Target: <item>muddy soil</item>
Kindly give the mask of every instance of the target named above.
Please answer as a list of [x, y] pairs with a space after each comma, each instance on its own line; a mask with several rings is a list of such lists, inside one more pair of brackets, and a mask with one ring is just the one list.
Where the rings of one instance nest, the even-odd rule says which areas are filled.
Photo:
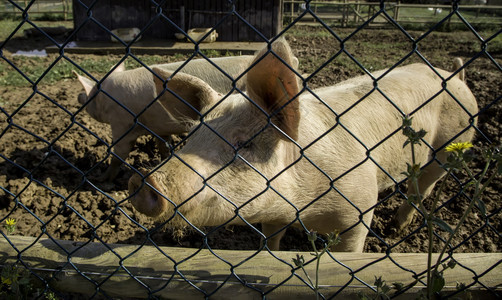
[[[107, 167], [106, 159], [110, 149], [104, 144], [111, 142], [109, 126], [91, 119], [80, 107], [76, 97], [82, 90], [75, 78], [68, 78], [53, 84], [39, 84], [36, 88], [5, 86], [0, 87], [1, 112], [0, 160], [0, 219], [13, 218], [17, 220], [16, 234], [28, 236], [50, 236], [55, 239], [86, 241], [90, 239], [107, 243], [148, 244], [193, 247], [204, 247], [204, 235], [196, 232], [174, 237], [172, 232], [136, 212], [127, 200], [127, 182], [133, 172], [124, 164], [116, 181], [103, 183], [95, 180]], [[397, 30], [383, 30], [367, 29], [357, 32], [344, 43], [339, 42], [351, 34], [352, 30], [337, 30], [338, 39], [317, 27], [295, 28], [295, 33], [286, 36], [300, 61], [300, 71], [305, 74], [316, 73], [307, 84], [311, 87], [326, 86], [363, 73], [354, 59], [369, 71], [392, 66], [402, 60], [404, 64], [420, 61], [423, 56], [433, 65], [445, 69], [451, 69], [453, 58], [459, 56], [469, 63], [466, 69], [467, 83], [476, 97], [482, 110], [479, 119], [479, 131], [474, 142], [476, 147], [500, 141], [502, 125], [502, 73], [492, 61], [502, 62], [502, 53], [488, 49], [490, 56], [477, 53], [483, 48], [471, 32], [433, 33], [420, 40], [417, 46], [419, 54], [413, 52], [414, 44], [408, 37]], [[368, 252], [426, 252], [425, 231], [422, 217], [416, 217], [414, 223], [403, 232], [397, 232], [392, 225], [393, 216], [403, 197], [393, 190], [383, 196], [377, 208], [365, 248]], [[486, 191], [483, 200], [486, 206], [487, 216], [483, 216], [478, 209], [470, 216], [453, 243], [459, 252], [501, 252], [502, 182], [497, 179]], [[212, 248], [225, 249], [258, 249], [261, 237], [251, 228], [237, 226], [232, 228], [202, 228], [207, 234], [207, 245]], [[460, 174], [457, 180], [448, 180], [448, 190], [442, 198], [445, 204], [440, 210], [440, 217], [453, 226], [469, 203], [466, 196], [456, 194], [465, 176]], [[141, 137], [126, 162], [135, 167], [154, 166], [161, 160], [152, 137]], [[296, 229], [289, 229], [281, 245], [282, 250], [310, 251], [306, 233]], [[58, 56], [54, 54], [36, 61], [11, 57], [10, 49], [2, 54], [16, 64], [54, 61]], [[71, 59], [77, 62], [93, 60], [96, 56], [70, 54]], [[471, 164], [475, 170], [481, 170], [482, 162], [478, 159]], [[28, 40], [16, 41], [26, 49]], [[109, 55], [110, 60], [118, 61], [121, 56]], [[422, 32], [409, 32], [416, 39]], [[468, 187], [465, 192], [468, 196], [473, 191]], [[165, 61], [173, 61], [172, 57], [165, 56]], [[444, 236], [440, 229], [437, 236]], [[315, 73], [323, 65], [323, 70]]]

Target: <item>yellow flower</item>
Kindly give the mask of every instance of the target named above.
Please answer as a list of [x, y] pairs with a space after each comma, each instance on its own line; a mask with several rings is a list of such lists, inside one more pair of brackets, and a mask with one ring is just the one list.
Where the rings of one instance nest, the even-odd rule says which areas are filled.
[[462, 152], [474, 146], [473, 145], [471, 142], [462, 142], [458, 143], [452, 143], [444, 149], [448, 152]]
[[12, 283], [12, 280], [9, 278], [7, 278], [1, 277], [1, 280], [2, 284], [9, 285], [13, 284]]
[[9, 226], [14, 226], [16, 224], [16, 220], [12, 218], [10, 218], [6, 220], [6, 225]]

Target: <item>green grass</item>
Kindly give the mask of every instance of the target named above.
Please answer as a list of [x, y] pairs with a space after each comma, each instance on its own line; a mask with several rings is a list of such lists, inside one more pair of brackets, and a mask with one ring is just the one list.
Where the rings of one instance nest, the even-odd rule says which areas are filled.
[[[496, 36], [488, 42], [487, 50], [490, 52], [493, 52], [502, 53], [502, 34], [499, 34]], [[488, 37], [489, 39], [489, 36]]]
[[49, 62], [43, 60], [43, 58], [35, 57], [30, 57], [16, 56], [11, 59], [11, 62], [23, 73], [27, 75], [28, 79], [21, 75], [15, 68], [4, 62], [0, 62], [0, 84], [7, 86], [29, 86], [30, 84], [29, 80], [35, 82], [39, 81], [44, 84], [57, 82], [58, 81], [71, 76], [71, 71], [73, 68], [69, 63], [63, 61], [58, 63], [43, 76], [49, 66]]
[[286, 35], [290, 36], [299, 37], [332, 37], [333, 35], [329, 32], [326, 30], [322, 30], [308, 31], [303, 29], [305, 28], [293, 26], [286, 33]]
[[[42, 84], [53, 84], [61, 80], [73, 77], [73, 70], [82, 73], [74, 65], [65, 59], [58, 60], [56, 64], [49, 69], [50, 65], [57, 59], [56, 55], [48, 57], [37, 57], [13, 56], [10, 61], [19, 71], [17, 70], [5, 61], [0, 61], [0, 85], [11, 86], [30, 86], [30, 80], [34, 82], [38, 81]], [[106, 56], [96, 58], [79, 60], [75, 62], [88, 72], [94, 75], [103, 74], [109, 71], [118, 60], [113, 60]], [[29, 80], [20, 74], [20, 71], [23, 73], [29, 78]]]
[[[79, 74], [83, 74], [80, 69], [64, 58], [59, 60], [52, 68], [48, 69], [51, 65], [58, 57], [57, 55], [52, 55], [48, 57], [37, 57], [15, 56], [9, 58], [10, 62], [23, 73], [26, 74], [29, 80], [24, 77], [17, 70], [4, 60], [0, 60], [0, 85], [7, 86], [31, 86], [30, 80], [34, 82], [40, 81], [40, 84], [53, 84], [65, 79], [73, 78], [73, 71], [77, 71]], [[112, 57], [108, 56], [92, 56], [92, 58], [87, 58], [81, 59], [82, 55], [75, 59], [75, 63], [92, 75], [99, 78], [107, 73], [114, 65], [118, 63], [121, 57], [117, 55]], [[186, 55], [177, 54], [169, 57], [157, 55], [139, 55], [138, 58], [146, 65], [160, 64], [175, 61], [180, 61], [185, 59]], [[125, 62], [126, 69], [132, 69], [142, 66], [136, 60], [129, 57]]]
[[[19, 25], [21, 21], [17, 20], [9, 19], [3, 19], [1, 20], [0, 21], [0, 41], [3, 41], [10, 36]], [[15, 33], [14, 37], [19, 37], [23, 36], [23, 29], [27, 29], [31, 27], [33, 27], [32, 26], [28, 24], [24, 24], [22, 28]]]

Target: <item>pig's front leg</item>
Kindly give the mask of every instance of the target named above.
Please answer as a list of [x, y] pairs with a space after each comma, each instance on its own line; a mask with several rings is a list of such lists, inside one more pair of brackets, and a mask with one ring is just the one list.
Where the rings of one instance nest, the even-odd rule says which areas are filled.
[[100, 181], [113, 181], [116, 177], [120, 171], [120, 167], [122, 164], [122, 160], [125, 160], [128, 156], [137, 138], [140, 134], [139, 130], [134, 130], [130, 132], [126, 135], [122, 137], [124, 130], [113, 130], [112, 126], [112, 135], [113, 141], [119, 140], [113, 148], [114, 153], [121, 159], [114, 156], [113, 155], [110, 164], [105, 172], [97, 179]]
[[[262, 223], [262, 232], [267, 238], [267, 245], [269, 249], [273, 251], [277, 251], [279, 250], [280, 242], [286, 231], [286, 229], [281, 230], [283, 231], [277, 232], [280, 230], [284, 227], [284, 225], [266, 224]], [[262, 238], [262, 240], [262, 245], [264, 242]], [[272, 237], [273, 234], [277, 234], [273, 236]]]

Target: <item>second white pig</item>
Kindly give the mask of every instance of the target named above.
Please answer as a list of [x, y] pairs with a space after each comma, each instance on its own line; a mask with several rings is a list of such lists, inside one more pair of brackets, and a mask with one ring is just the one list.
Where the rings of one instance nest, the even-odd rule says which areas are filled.
[[[78, 96], [78, 100], [82, 105], [86, 104], [86, 110], [94, 119], [111, 125], [113, 148], [115, 154], [122, 159], [126, 159], [134, 143], [139, 136], [152, 132], [166, 140], [170, 141], [170, 135], [184, 133], [188, 130], [183, 120], [188, 119], [198, 119], [198, 113], [171, 94], [164, 97], [147, 108], [157, 96], [152, 73], [145, 68], [125, 70], [123, 65], [119, 65], [102, 83], [100, 90], [95, 82], [77, 74], [79, 80], [85, 91]], [[189, 74], [201, 79], [210, 85], [215, 92], [226, 94], [233, 91], [233, 81], [239, 77], [252, 61], [253, 56], [242, 56], [215, 58], [210, 60], [221, 69], [223, 73], [205, 59], [197, 59], [189, 61], [186, 65], [182, 62], [151, 66], [172, 72], [180, 70], [167, 85], [176, 89], [178, 96], [190, 102], [199, 103], [204, 100], [193, 101], [192, 98], [197, 96], [190, 87], [185, 74]], [[105, 180], [113, 180], [118, 173], [122, 161], [113, 156], [109, 167], [100, 179]], [[245, 80], [238, 80], [235, 85], [238, 89], [245, 90]], [[200, 110], [202, 106], [195, 106], [195, 110]], [[136, 115], [139, 123], [135, 124]]]

